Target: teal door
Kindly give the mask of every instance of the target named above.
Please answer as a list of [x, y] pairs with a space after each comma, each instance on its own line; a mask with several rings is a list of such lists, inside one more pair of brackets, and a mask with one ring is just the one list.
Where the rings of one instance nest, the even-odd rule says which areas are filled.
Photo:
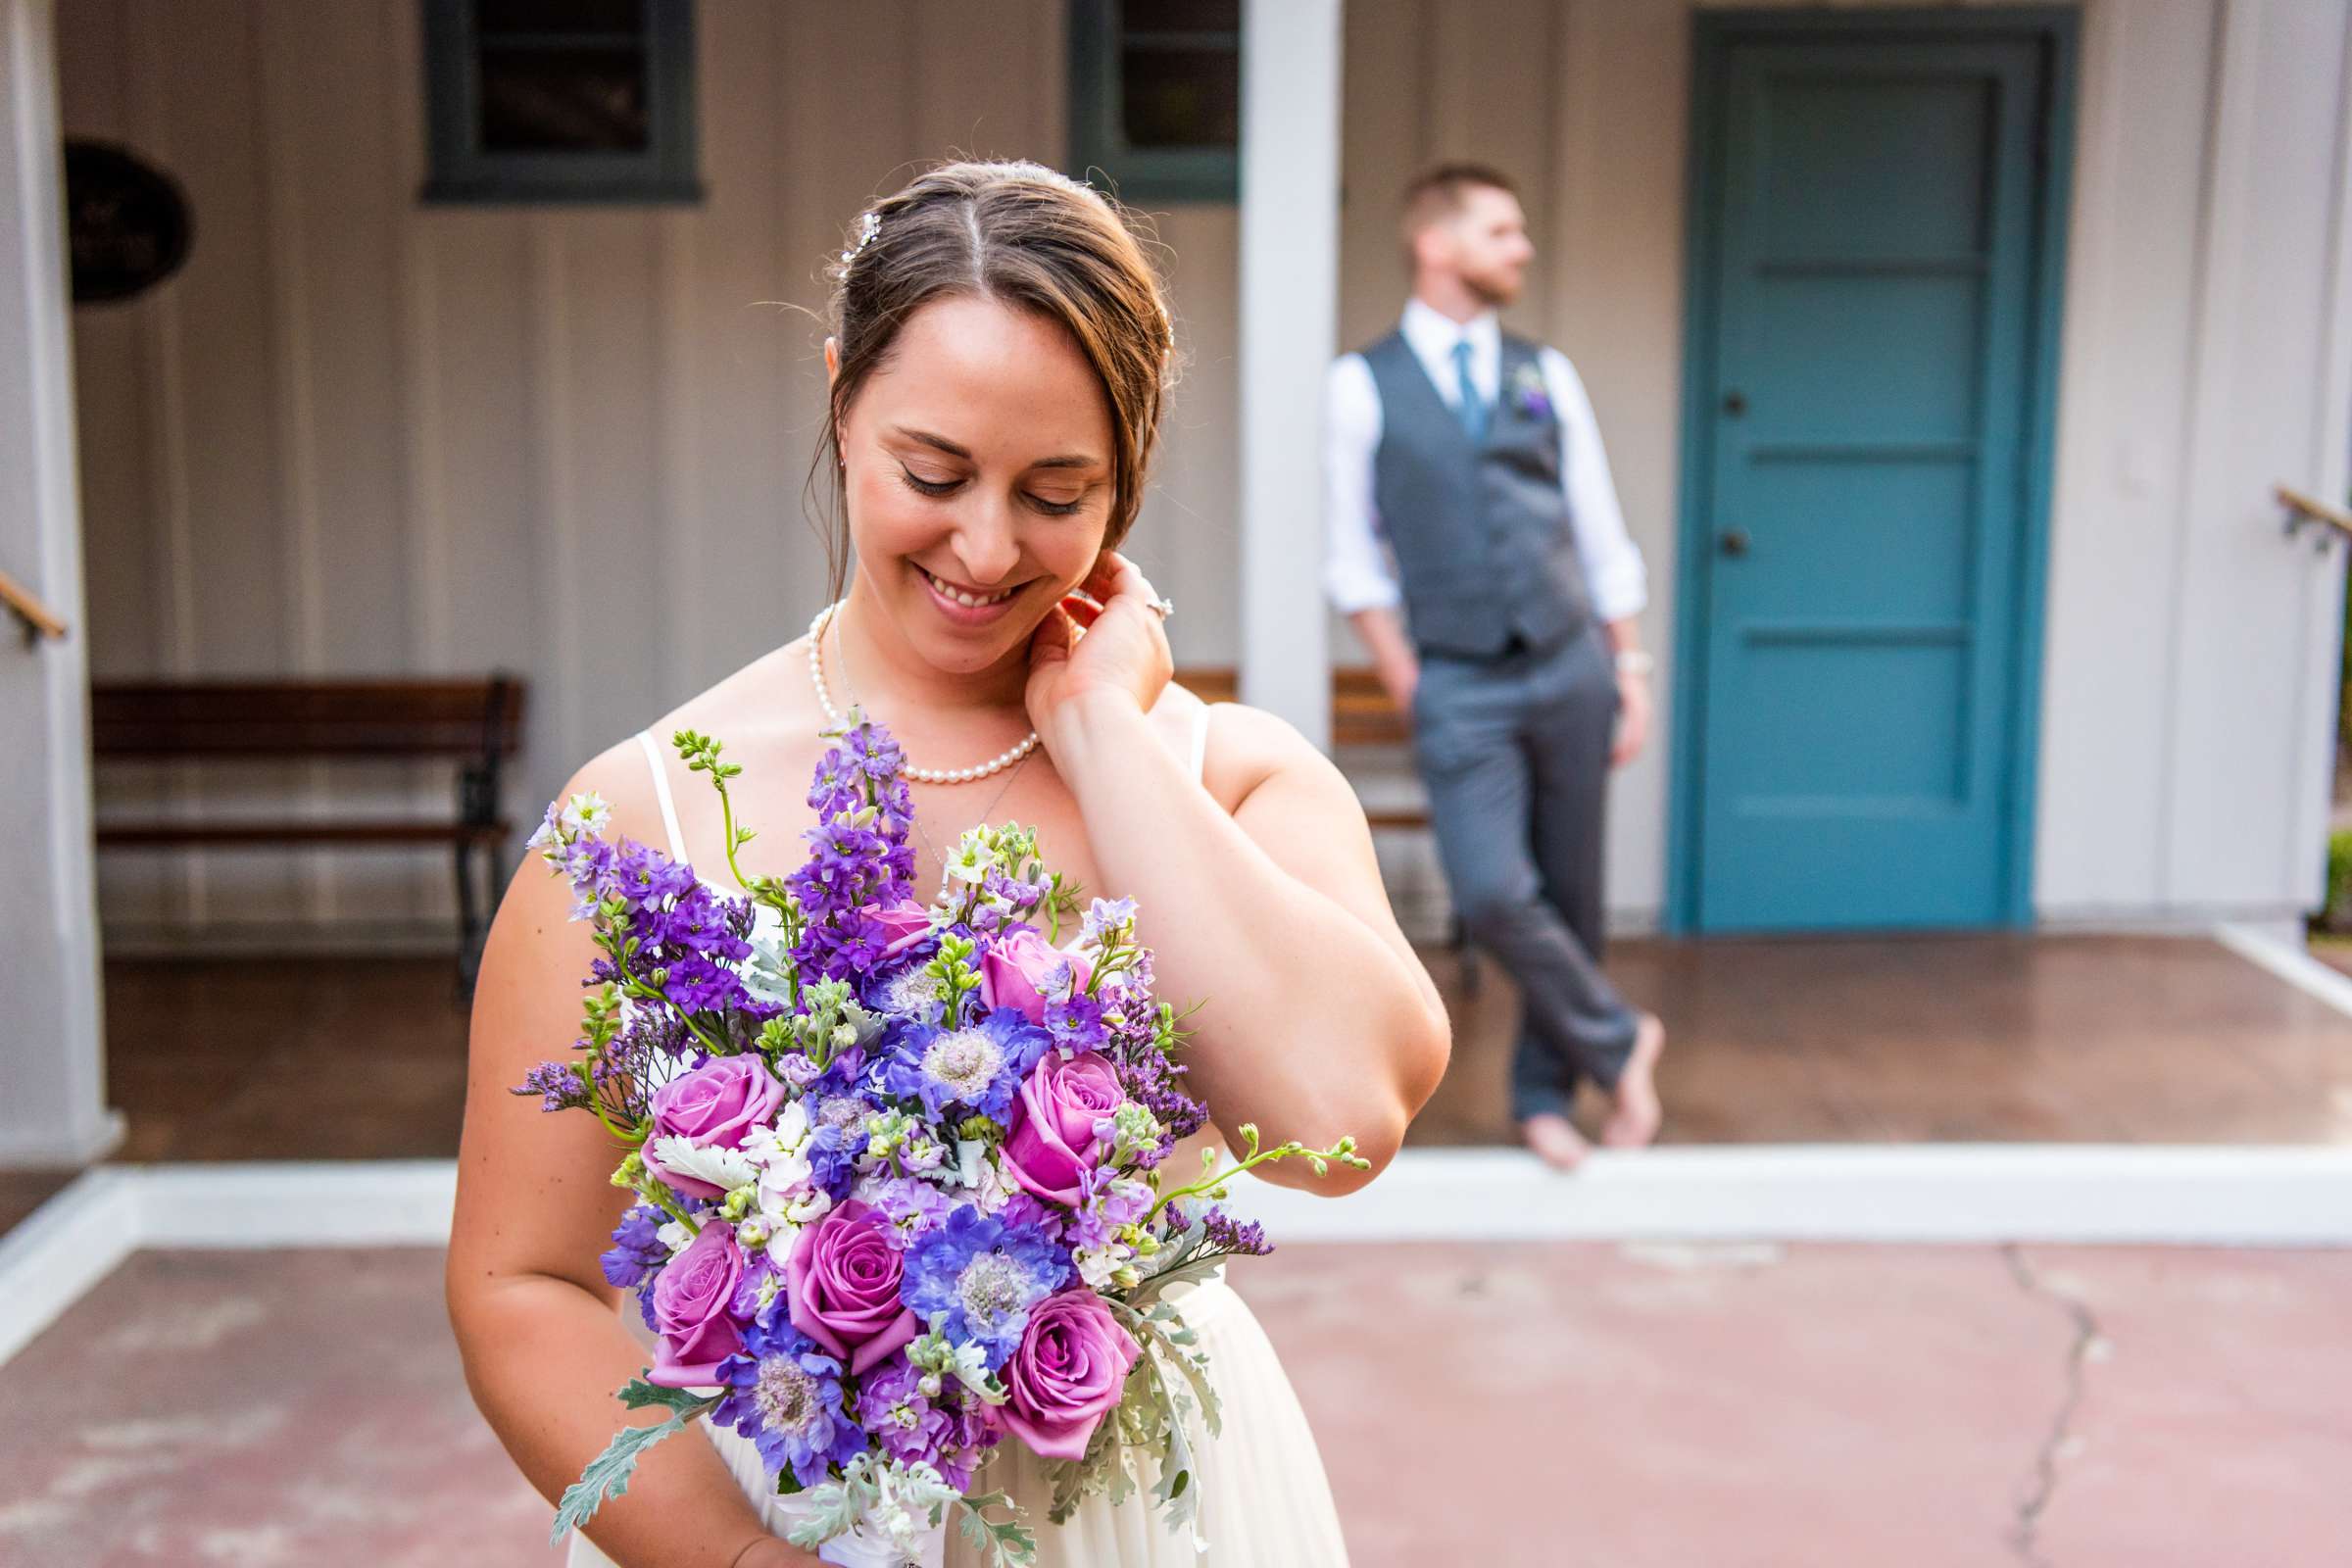
[[1784, 26], [1702, 35], [1702, 89], [1716, 94], [1698, 128], [1687, 517], [1686, 738], [1684, 926], [1713, 931], [2002, 924], [2022, 913], [2028, 710], [2020, 662], [2035, 643], [2027, 597], [2038, 598], [2037, 401], [2041, 398], [2043, 228], [2051, 203], [2040, 154], [2050, 51], [2032, 29]]

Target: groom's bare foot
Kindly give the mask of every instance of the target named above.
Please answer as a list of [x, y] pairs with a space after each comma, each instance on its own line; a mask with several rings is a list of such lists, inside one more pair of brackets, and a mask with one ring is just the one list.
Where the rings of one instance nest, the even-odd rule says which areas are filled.
[[1557, 1170], [1572, 1171], [1577, 1169], [1591, 1151], [1590, 1145], [1564, 1114], [1543, 1113], [1523, 1119], [1519, 1125], [1523, 1141], [1544, 1163]]
[[1613, 1095], [1614, 1106], [1601, 1131], [1601, 1144], [1611, 1149], [1636, 1149], [1645, 1147], [1654, 1140], [1662, 1120], [1662, 1107], [1655, 1082], [1655, 1068], [1664, 1049], [1665, 1033], [1661, 1019], [1645, 1012], [1641, 1018], [1635, 1046]]

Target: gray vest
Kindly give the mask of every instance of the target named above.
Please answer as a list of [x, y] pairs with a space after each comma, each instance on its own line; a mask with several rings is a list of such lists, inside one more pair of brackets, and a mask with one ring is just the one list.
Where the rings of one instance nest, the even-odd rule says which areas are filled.
[[1374, 501], [1396, 562], [1410, 637], [1422, 651], [1489, 659], [1507, 651], [1513, 635], [1535, 650], [1554, 648], [1585, 628], [1592, 617], [1561, 470], [1559, 418], [1546, 397], [1527, 395], [1542, 384], [1538, 346], [1505, 333], [1501, 340], [1499, 392], [1482, 446], [1473, 443], [1399, 331], [1362, 351], [1381, 399], [1383, 432], [1374, 457]]

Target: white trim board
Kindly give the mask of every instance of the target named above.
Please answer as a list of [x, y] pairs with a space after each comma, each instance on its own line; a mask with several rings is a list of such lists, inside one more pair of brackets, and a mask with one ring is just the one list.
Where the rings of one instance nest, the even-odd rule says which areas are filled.
[[[1576, 1176], [1553, 1175], [1513, 1150], [1408, 1151], [1367, 1191], [1339, 1202], [1251, 1181], [1234, 1206], [1267, 1222], [1277, 1242], [1372, 1244], [1407, 1241], [1574, 1241], [1736, 1240], [1936, 1244], [2012, 1242], [2283, 1247], [2352, 1247], [2352, 1148], [1952, 1145], [1897, 1147], [1759, 1146], [1596, 1153]], [[455, 1193], [455, 1162], [430, 1160], [104, 1166], [85, 1173], [0, 1240], [0, 1363], [4, 1363], [132, 1252], [144, 1248], [260, 1249], [444, 1244]]]
[[2240, 923], [2224, 923], [2213, 928], [2214, 941], [2339, 1012], [2352, 1016], [2352, 978], [2315, 957], [2301, 942], [2272, 934], [2269, 930]]

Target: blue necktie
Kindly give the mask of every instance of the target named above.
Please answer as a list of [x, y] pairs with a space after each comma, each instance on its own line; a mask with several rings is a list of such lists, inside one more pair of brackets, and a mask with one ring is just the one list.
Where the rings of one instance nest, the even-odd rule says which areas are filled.
[[1456, 343], [1452, 352], [1457, 377], [1458, 399], [1456, 413], [1465, 432], [1473, 444], [1483, 444], [1488, 422], [1488, 410], [1479, 393], [1471, 372], [1471, 345], [1465, 337]]

